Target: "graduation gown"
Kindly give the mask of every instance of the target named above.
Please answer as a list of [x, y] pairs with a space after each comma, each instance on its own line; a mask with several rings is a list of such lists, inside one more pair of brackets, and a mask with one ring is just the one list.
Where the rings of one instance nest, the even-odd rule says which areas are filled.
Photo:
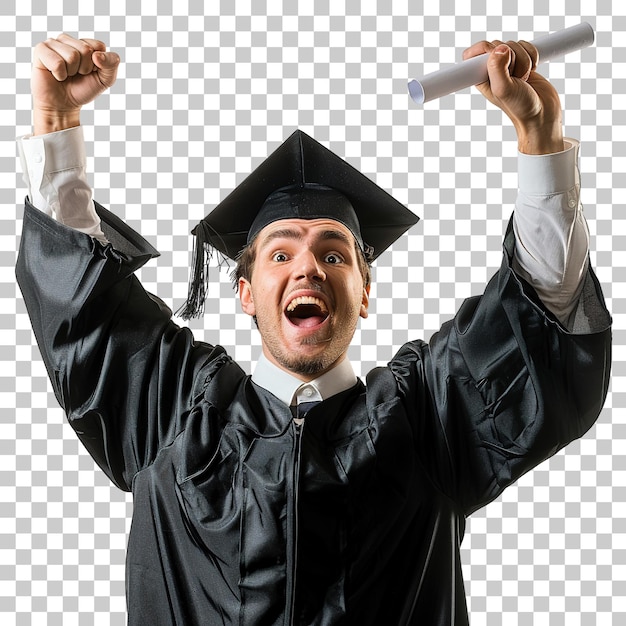
[[586, 334], [569, 333], [543, 308], [531, 288], [511, 271], [512, 229], [508, 229], [502, 266], [480, 297], [470, 298], [429, 342], [411, 341], [402, 347], [387, 366], [374, 369], [362, 383], [319, 404], [309, 413], [301, 430], [295, 426], [288, 408], [269, 392], [255, 385], [222, 348], [195, 341], [190, 330], [173, 324], [168, 306], [143, 289], [133, 272], [157, 252], [117, 217], [97, 205], [110, 244], [104, 245], [49, 218], [26, 203], [17, 275], [55, 394], [76, 433], [100, 467], [119, 488], [133, 492], [134, 508], [127, 553], [127, 600], [130, 625], [396, 625], [462, 626], [468, 621], [459, 554], [466, 516], [498, 496], [511, 482], [588, 430], [597, 418], [606, 396], [610, 365], [610, 322], [595, 275], [589, 270], [580, 307], [593, 321]]

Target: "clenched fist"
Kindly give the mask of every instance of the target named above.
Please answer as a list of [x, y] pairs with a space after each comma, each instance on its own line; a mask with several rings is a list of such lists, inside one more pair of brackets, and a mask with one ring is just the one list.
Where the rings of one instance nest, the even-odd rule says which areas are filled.
[[47, 40], [38, 44], [33, 51], [33, 61], [31, 85], [34, 116], [34, 133], [39, 134], [57, 131], [79, 125], [80, 121], [80, 109], [114, 84], [120, 59], [118, 54], [106, 51], [106, 46], [103, 42], [93, 39], [78, 39], [62, 33], [58, 38]]

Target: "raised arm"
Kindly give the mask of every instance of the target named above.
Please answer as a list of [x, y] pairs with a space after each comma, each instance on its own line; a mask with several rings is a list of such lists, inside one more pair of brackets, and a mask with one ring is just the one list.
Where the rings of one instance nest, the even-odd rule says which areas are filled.
[[[104, 43], [91, 40], [78, 40], [65, 35], [38, 45], [34, 50], [33, 93], [36, 135], [20, 140], [34, 196], [26, 203], [16, 273], [37, 341], [56, 396], [85, 447], [116, 485], [129, 490], [136, 473], [153, 461], [161, 448], [170, 443], [181, 429], [212, 368], [223, 359], [223, 350], [196, 342], [189, 329], [180, 329], [171, 320], [171, 311], [161, 300], [145, 291], [133, 273], [159, 252], [119, 218], [93, 201], [84, 176], [84, 152], [79, 117], [81, 107], [113, 84], [120, 57], [105, 51]], [[103, 238], [97, 237], [93, 230], [102, 226]]]
[[[479, 86], [480, 91], [509, 116], [518, 133], [520, 187], [512, 225], [505, 235], [503, 264], [482, 295], [465, 300], [454, 319], [432, 337], [427, 347], [418, 342], [406, 344], [391, 363], [397, 381], [405, 385], [408, 407], [415, 399], [414, 389], [428, 388], [429, 394], [419, 395], [415, 410], [416, 440], [421, 443], [420, 457], [439, 486], [468, 514], [497, 497], [508, 484], [588, 430], [597, 418], [607, 393], [611, 358], [611, 321], [597, 280], [588, 265], [587, 231], [578, 198], [575, 142], [562, 138], [560, 99], [551, 84], [535, 72], [536, 52], [529, 44], [481, 43], [467, 50], [466, 57], [491, 51], [488, 63], [489, 81]], [[404, 371], [414, 375], [403, 379]]]
[[24, 177], [31, 204], [64, 224], [102, 241], [106, 241], [92, 198], [92, 189], [87, 179], [85, 147], [80, 119], [80, 111], [83, 105], [90, 102], [115, 82], [120, 59], [116, 53], [107, 52], [104, 42], [90, 39], [77, 39], [63, 33], [56, 39], [49, 39], [33, 48], [32, 83], [34, 134], [19, 139], [18, 144]]
[[500, 108], [511, 120], [517, 132], [519, 155], [519, 191], [512, 223], [516, 237], [512, 266], [516, 273], [532, 285], [546, 307], [568, 328], [573, 328], [576, 322], [588, 328], [588, 321], [574, 322], [588, 267], [588, 230], [579, 199], [578, 142], [563, 139], [561, 104], [554, 86], [536, 71], [538, 57], [536, 48], [528, 42], [496, 42], [479, 42], [465, 51], [464, 59], [489, 52], [488, 67], [489, 81], [477, 86], [488, 100]]

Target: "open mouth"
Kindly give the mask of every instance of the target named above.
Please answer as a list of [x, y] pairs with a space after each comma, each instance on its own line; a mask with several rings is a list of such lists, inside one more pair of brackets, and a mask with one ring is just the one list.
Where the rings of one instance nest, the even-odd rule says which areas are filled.
[[301, 328], [311, 328], [321, 324], [329, 317], [329, 311], [324, 301], [314, 296], [298, 296], [289, 302], [285, 312], [286, 316], [292, 324]]

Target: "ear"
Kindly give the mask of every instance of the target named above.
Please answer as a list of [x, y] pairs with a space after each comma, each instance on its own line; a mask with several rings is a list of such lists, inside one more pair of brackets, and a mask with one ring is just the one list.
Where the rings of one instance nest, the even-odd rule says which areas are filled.
[[368, 317], [369, 296], [370, 292], [370, 285], [368, 285], [363, 288], [363, 293], [361, 306], [360, 313], [360, 317], [364, 318], [364, 319]]
[[242, 310], [247, 314], [251, 316], [255, 316], [256, 312], [250, 282], [244, 278], [239, 278], [238, 285], [238, 289]]

